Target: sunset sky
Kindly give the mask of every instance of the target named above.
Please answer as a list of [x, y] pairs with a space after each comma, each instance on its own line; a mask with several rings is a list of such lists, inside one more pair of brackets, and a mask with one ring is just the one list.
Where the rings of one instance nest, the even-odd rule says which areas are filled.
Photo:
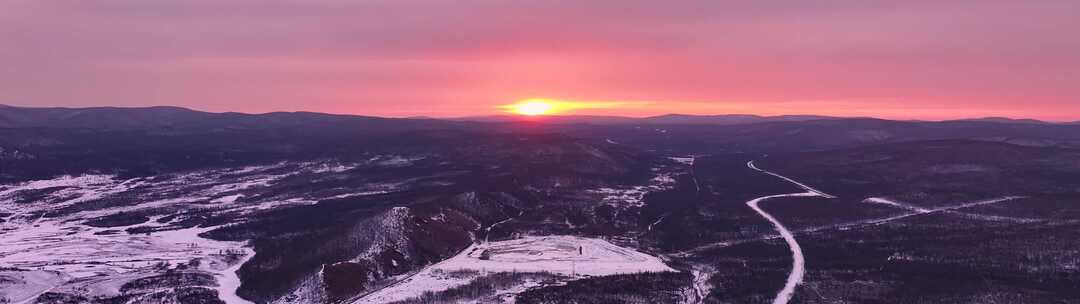
[[1080, 1], [992, 0], [964, 1], [555, 1], [445, 1], [423, 0], [331, 1], [198, 0], [178, 1], [66, 1], [0, 0], [0, 104], [31, 106], [129, 106], [174, 105], [209, 111], [267, 112], [274, 111], [309, 111], [386, 116], [427, 116], [444, 117], [499, 114], [504, 105], [535, 97], [580, 105], [563, 114], [644, 116], [671, 113], [702, 114], [813, 114], [933, 119], [987, 116], [1030, 117], [1051, 120], [1080, 120]]

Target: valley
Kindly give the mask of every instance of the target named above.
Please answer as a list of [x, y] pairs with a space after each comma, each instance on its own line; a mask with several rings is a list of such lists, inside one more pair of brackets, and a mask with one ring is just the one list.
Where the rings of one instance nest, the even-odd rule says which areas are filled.
[[0, 0], [0, 304], [1080, 304], [1080, 1], [859, 1], [263, 0]]
[[[924, 132], [925, 123], [814, 120], [711, 126], [669, 125], [646, 128], [615, 124], [582, 129], [580, 125], [491, 123], [323, 118], [314, 116], [278, 129], [266, 116], [245, 118], [262, 123], [227, 127], [205, 122], [142, 134], [114, 130], [4, 129], [0, 145], [29, 157], [3, 159], [0, 174], [0, 293], [4, 303], [532, 303], [832, 303], [839, 301], [885, 303], [970, 302], [1055, 302], [1080, 297], [1072, 287], [1080, 282], [1080, 247], [1073, 241], [1080, 226], [1080, 189], [1071, 181], [1080, 180], [1079, 152], [1070, 146], [1071, 133], [1059, 137], [1060, 145], [1020, 145], [995, 139], [995, 135], [1047, 136], [1062, 126], [1030, 127], [984, 123], [941, 123], [954, 139]], [[142, 146], [126, 148], [85, 138], [136, 137]], [[790, 145], [791, 135], [825, 137], [804, 149]], [[317, 136], [295, 136], [296, 130], [328, 131]], [[895, 134], [866, 141], [868, 132]], [[198, 148], [175, 146], [176, 141], [192, 141]]]

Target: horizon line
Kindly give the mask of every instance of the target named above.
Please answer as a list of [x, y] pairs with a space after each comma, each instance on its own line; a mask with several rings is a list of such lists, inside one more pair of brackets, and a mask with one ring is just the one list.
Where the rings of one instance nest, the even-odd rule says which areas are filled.
[[1055, 120], [1018, 116], [1010, 116], [998, 115], [963, 117], [944, 119], [906, 118], [893, 118], [874, 116], [851, 116], [804, 113], [793, 113], [772, 115], [755, 113], [729, 113], [691, 114], [671, 112], [662, 114], [637, 116], [631, 115], [562, 114], [555, 114], [527, 116], [506, 112], [487, 114], [459, 116], [403, 115], [376, 115], [347, 112], [325, 112], [306, 110], [286, 110], [259, 112], [227, 111], [214, 111], [185, 106], [169, 105], [123, 106], [28, 106], [0, 103], [0, 108], [43, 109], [64, 109], [73, 110], [96, 109], [131, 109], [172, 108], [204, 113], [219, 114], [265, 115], [279, 113], [304, 113], [394, 119], [424, 119], [468, 121], [472, 119], [495, 118], [518, 118], [523, 121], [530, 120], [542, 120], [546, 118], [584, 118], [588, 117], [599, 118], [626, 119], [646, 119], [667, 116], [707, 117], [728, 116], [755, 116], [761, 118], [771, 118], [801, 116], [815, 116], [821, 119], [874, 119], [894, 121], [933, 122], [964, 121], [994, 119], [1001, 119], [1017, 121], [1030, 121], [1034, 123], [1061, 124], [1080, 123], [1080, 120]]

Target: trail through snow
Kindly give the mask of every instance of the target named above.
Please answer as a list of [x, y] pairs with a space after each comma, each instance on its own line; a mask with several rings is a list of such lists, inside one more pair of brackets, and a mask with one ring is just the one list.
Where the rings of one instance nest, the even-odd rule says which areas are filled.
[[240, 286], [241, 281], [237, 273], [242, 266], [255, 255], [254, 251], [246, 247], [242, 249], [244, 253], [244, 257], [233, 265], [218, 274], [220, 276], [218, 280], [219, 286], [217, 287], [220, 299], [228, 304], [251, 304], [252, 302], [238, 296], [236, 292]]
[[805, 273], [805, 258], [803, 254], [802, 249], [795, 239], [791, 231], [786, 228], [782, 223], [770, 214], [760, 208], [759, 203], [763, 201], [775, 198], [788, 197], [812, 197], [835, 198], [835, 196], [830, 195], [811, 187], [781, 175], [758, 168], [751, 161], [746, 164], [751, 169], [777, 177], [794, 184], [807, 191], [805, 192], [774, 195], [761, 197], [748, 201], [746, 204], [752, 209], [771, 223], [788, 245], [792, 252], [793, 261], [791, 270], [784, 286], [773, 300], [772, 304], [784, 304], [790, 301], [798, 284], [801, 284]]
[[973, 202], [951, 206], [932, 208], [921, 207], [887, 198], [877, 197], [868, 198], [863, 202], [868, 203], [883, 204], [914, 212], [913, 214], [902, 215], [901, 218], [919, 214], [923, 214], [941, 212], [979, 220], [1018, 223], [1028, 223], [1042, 221], [1038, 219], [1024, 218], [1006, 216], [988, 215], [955, 211], [959, 209], [974, 207], [1018, 199], [1023, 197], [1013, 196], [1000, 198]]
[[[830, 230], [844, 230], [861, 227], [880, 225], [917, 216], [941, 213], [949, 213], [964, 209], [987, 205], [1003, 203], [1025, 198], [1021, 196], [1009, 196], [999, 198], [976, 201], [935, 208], [921, 208], [923, 211], [914, 211], [909, 209], [911, 212], [893, 216], [853, 221], [821, 226], [792, 230], [792, 234], [799, 235]], [[674, 254], [669, 256], [686, 257], [695, 253], [752, 242], [782, 238], [777, 234], [758, 237], [730, 240], [708, 244]], [[888, 199], [876, 198], [869, 198], [863, 202], [895, 205], [881, 201]], [[995, 216], [983, 216], [991, 218], [977, 218], [985, 220], [991, 220], [1003, 217]], [[978, 215], [976, 214], [957, 212], [963, 214]]]

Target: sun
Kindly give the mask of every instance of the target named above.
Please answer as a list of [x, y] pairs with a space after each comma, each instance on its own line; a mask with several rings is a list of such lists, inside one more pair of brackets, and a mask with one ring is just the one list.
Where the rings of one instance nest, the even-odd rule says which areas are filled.
[[549, 98], [531, 98], [519, 100], [515, 103], [498, 105], [495, 107], [505, 113], [533, 117], [538, 116], [563, 115], [577, 111], [583, 110], [606, 109], [620, 108], [627, 105], [632, 105], [631, 103], [623, 102], [600, 102], [578, 101], [564, 100]]
[[521, 115], [532, 116], [544, 115], [552, 113], [554, 106], [553, 104], [544, 101], [538, 100], [528, 100], [512, 105], [511, 110], [513, 112]]

